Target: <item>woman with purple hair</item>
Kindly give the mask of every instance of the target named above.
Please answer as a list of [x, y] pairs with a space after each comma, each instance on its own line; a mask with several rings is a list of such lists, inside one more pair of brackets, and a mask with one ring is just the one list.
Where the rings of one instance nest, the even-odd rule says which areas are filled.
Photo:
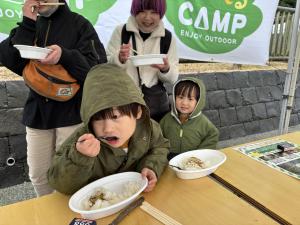
[[[166, 0], [132, 0], [131, 11], [131, 15], [128, 19], [127, 23], [117, 26], [112, 35], [107, 48], [108, 62], [117, 65], [122, 68], [126, 69], [126, 71], [133, 80], [137, 86], [139, 86], [144, 94], [144, 98], [150, 110], [151, 117], [157, 121], [159, 121], [170, 109], [167, 92], [163, 85], [164, 82], [172, 84], [178, 79], [178, 58], [175, 38], [171, 36], [169, 31], [165, 29], [162, 19], [164, 17], [166, 10]], [[158, 54], [162, 53], [161, 48], [162, 45], [161, 38], [166, 42], [168, 41], [165, 37], [169, 33], [169, 43], [162, 44], [169, 46], [167, 52], [162, 52], [167, 55], [163, 60], [162, 64], [135, 67], [128, 58], [134, 54], [133, 48], [140, 54]], [[157, 91], [159, 89], [162, 93], [154, 97], [150, 94]], [[125, 36], [128, 36], [127, 40], [123, 40]]]

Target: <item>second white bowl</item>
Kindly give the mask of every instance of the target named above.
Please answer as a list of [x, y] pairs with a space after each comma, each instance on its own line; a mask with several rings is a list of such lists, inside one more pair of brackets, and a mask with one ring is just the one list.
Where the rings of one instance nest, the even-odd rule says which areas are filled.
[[[200, 150], [195, 150], [186, 152], [178, 155], [173, 158], [169, 161], [169, 165], [175, 172], [178, 177], [182, 179], [194, 179], [209, 175], [210, 174], [214, 172], [220, 165], [224, 163], [226, 159], [226, 155], [222, 152], [217, 150], [206, 149], [202, 149]], [[172, 165], [178, 167], [183, 168], [183, 164], [182, 166], [183, 161], [190, 157], [194, 157], [198, 158], [204, 162], [207, 166], [206, 168], [202, 169], [188, 170], [180, 169], [170, 166]]]

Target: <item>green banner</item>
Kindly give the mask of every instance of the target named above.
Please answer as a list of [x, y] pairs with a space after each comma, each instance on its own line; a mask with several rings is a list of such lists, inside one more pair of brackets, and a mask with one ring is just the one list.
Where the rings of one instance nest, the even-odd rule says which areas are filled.
[[[84, 16], [94, 25], [97, 23], [98, 17], [101, 13], [109, 9], [118, 0], [86, 0], [82, 1], [74, 0], [69, 0], [68, 3], [71, 10], [80, 14]], [[12, 28], [16, 26], [16, 23], [22, 20], [22, 6], [23, 0], [0, 0], [0, 33], [9, 34]], [[83, 3], [79, 6], [80, 1]]]
[[192, 1], [180, 0], [167, 0], [168, 8], [166, 15], [167, 18], [174, 27], [174, 30], [178, 38], [187, 46], [195, 50], [200, 52], [216, 54], [228, 52], [240, 46], [244, 39], [255, 31], [261, 24], [263, 17], [262, 11], [258, 7], [254, 5], [254, 0], [244, 0], [240, 1], [228, 0], [215, 0], [211, 1], [203, 0]]

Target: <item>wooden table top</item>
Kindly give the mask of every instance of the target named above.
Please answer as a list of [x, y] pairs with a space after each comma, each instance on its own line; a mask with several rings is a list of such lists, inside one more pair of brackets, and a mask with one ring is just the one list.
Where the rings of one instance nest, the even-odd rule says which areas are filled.
[[[249, 224], [260, 224], [264, 225], [271, 224], [277, 224], [274, 220], [269, 217], [216, 182], [209, 177], [205, 177], [193, 180], [183, 180], [176, 177], [175, 173], [168, 168], [164, 173], [154, 191], [143, 194], [147, 202], [148, 202], [182, 224], [186, 225], [199, 223], [208, 225], [211, 224], [220, 224], [224, 225], [241, 224], [245, 225]], [[76, 217], [80, 217], [80, 215], [72, 212], [68, 206], [69, 197], [58, 193], [45, 196], [1, 207], [0, 208], [0, 225], [48, 225], [69, 224], [72, 219]], [[140, 209], [139, 207], [123, 220], [120, 225], [155, 225], [161, 223]], [[98, 225], [108, 224], [115, 218], [117, 214], [97, 220]]]
[[[231, 148], [226, 148], [221, 150], [226, 154], [227, 158], [226, 162], [219, 168], [215, 172], [212, 176], [241, 196], [282, 223], [287, 224], [300, 224], [300, 180], [293, 178], [247, 156]], [[300, 144], [300, 131], [288, 134], [274, 137], [267, 139], [283, 139], [295, 143]]]

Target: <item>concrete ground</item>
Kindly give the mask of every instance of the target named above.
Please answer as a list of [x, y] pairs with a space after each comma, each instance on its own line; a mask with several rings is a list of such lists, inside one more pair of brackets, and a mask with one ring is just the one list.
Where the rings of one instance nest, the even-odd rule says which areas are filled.
[[[0, 206], [2, 206], [33, 198], [35, 197], [35, 195], [33, 187], [30, 182], [26, 182], [21, 184], [13, 186], [6, 188], [0, 189]], [[227, 147], [241, 144], [265, 138], [275, 136], [278, 134], [278, 130], [259, 134], [251, 135], [245, 137], [223, 141], [219, 142], [218, 148], [223, 148]], [[298, 126], [291, 127], [289, 128], [289, 132], [300, 131], [300, 125], [296, 125]]]

